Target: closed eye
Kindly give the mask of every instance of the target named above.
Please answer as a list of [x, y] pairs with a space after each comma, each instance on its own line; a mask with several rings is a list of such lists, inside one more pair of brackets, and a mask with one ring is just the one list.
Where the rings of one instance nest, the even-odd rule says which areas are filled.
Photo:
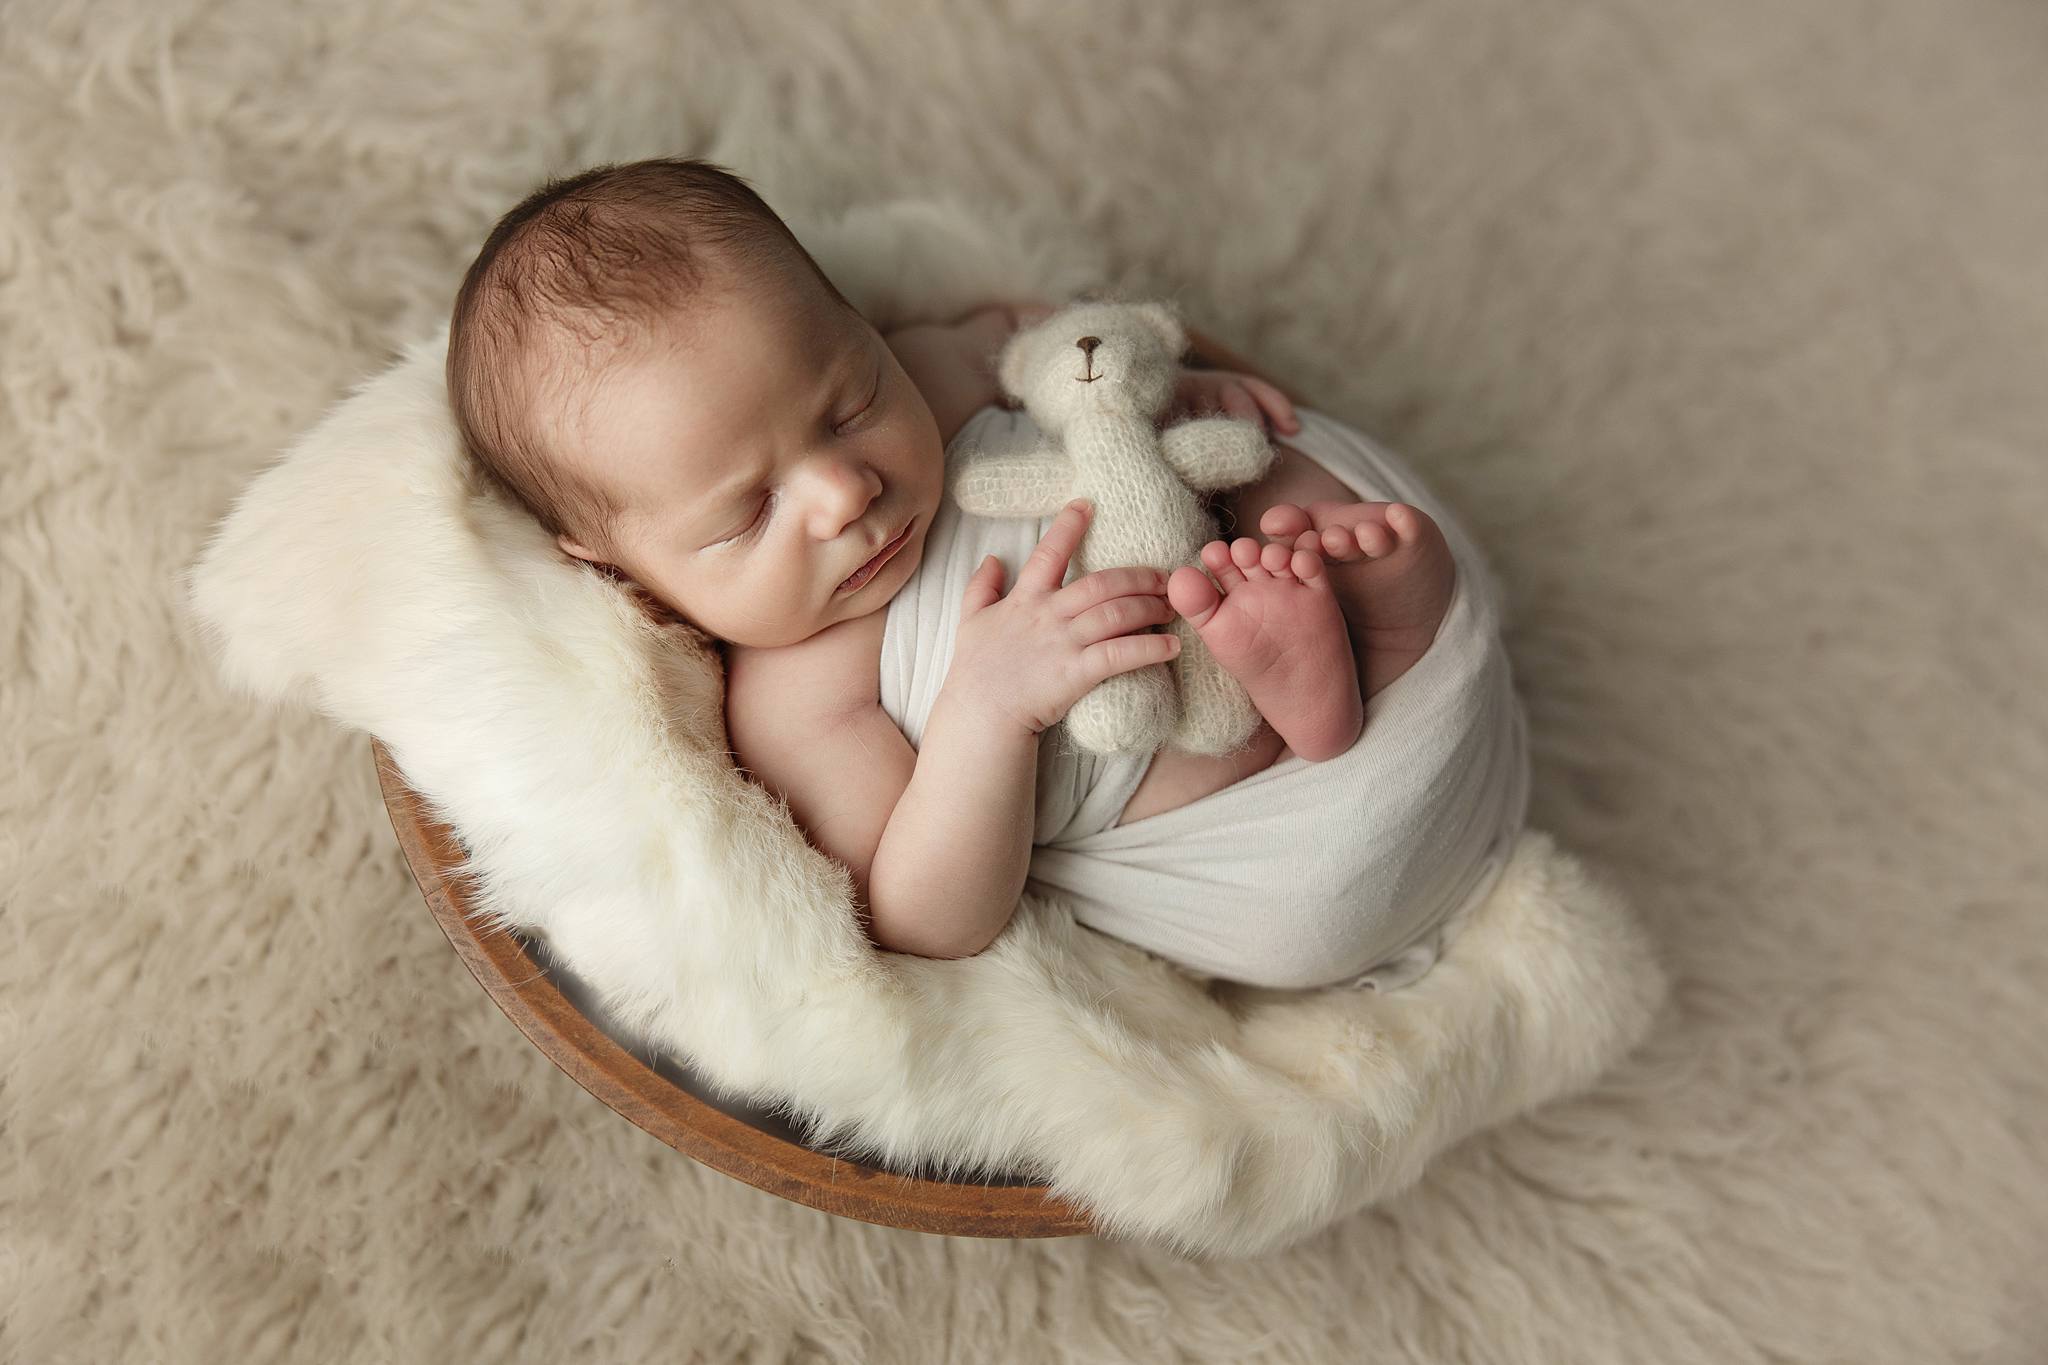
[[[770, 506], [776, 499], [772, 492], [764, 497], [753, 519], [739, 532], [711, 544], [708, 548], [721, 548], [742, 543], [756, 537], [771, 519]], [[871, 417], [879, 396], [882, 373], [878, 364], [869, 396], [857, 412], [835, 425], [834, 434], [844, 434], [862, 424], [863, 420]]]
[[850, 429], [857, 427], [863, 419], [871, 414], [879, 395], [881, 373], [878, 367], [874, 383], [868, 397], [860, 410], [835, 426], [834, 431], [839, 434], [844, 434]]
[[711, 544], [708, 548], [720, 548], [741, 543], [757, 535], [768, 519], [765, 514], [768, 507], [775, 499], [772, 493], [763, 498], [761, 504], [754, 517], [741, 531]]

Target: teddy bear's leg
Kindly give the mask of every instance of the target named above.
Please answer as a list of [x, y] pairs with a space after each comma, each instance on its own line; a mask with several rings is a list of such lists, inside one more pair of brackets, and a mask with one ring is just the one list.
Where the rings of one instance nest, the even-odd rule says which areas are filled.
[[1180, 720], [1181, 707], [1173, 675], [1166, 664], [1157, 664], [1111, 676], [1094, 687], [1071, 707], [1064, 721], [1070, 741], [1079, 749], [1100, 754], [1124, 752], [1151, 754], [1164, 745]]
[[1262, 719], [1242, 685], [1217, 662], [1186, 618], [1177, 618], [1167, 626], [1183, 640], [1181, 650], [1173, 661], [1181, 706], [1180, 724], [1170, 740], [1174, 748], [1186, 753], [1213, 756], [1235, 752], [1250, 742]]

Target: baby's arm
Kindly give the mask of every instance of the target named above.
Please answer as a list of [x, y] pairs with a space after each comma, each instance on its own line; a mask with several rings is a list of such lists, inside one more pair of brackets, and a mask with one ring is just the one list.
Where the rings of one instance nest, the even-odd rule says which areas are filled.
[[894, 807], [873, 858], [869, 886], [874, 940], [884, 949], [940, 958], [972, 956], [989, 946], [1014, 914], [1027, 874], [1034, 823], [1036, 765], [1039, 736], [994, 723], [986, 709], [963, 705], [958, 695], [941, 691], [929, 718], [911, 777]]
[[875, 622], [862, 618], [835, 626], [796, 645], [770, 650], [729, 649], [726, 711], [729, 735], [738, 760], [766, 789], [782, 797], [812, 845], [849, 868], [869, 939], [884, 950], [936, 958], [971, 957], [992, 943], [1014, 912], [1026, 876], [1033, 825], [1037, 736], [997, 726], [985, 708], [966, 707], [942, 689], [915, 751], [876, 698]]
[[1038, 737], [1104, 678], [1174, 658], [1179, 638], [1150, 629], [1173, 618], [1162, 572], [1137, 566], [1096, 570], [1068, 584], [1063, 579], [1084, 534], [1091, 510], [1080, 500], [1061, 510], [1005, 596], [1003, 561], [988, 554], [967, 581], [953, 657], [915, 753], [878, 705], [879, 622], [873, 612], [781, 649], [728, 651], [727, 728], [740, 762], [788, 802], [792, 814], [819, 849], [846, 864], [869, 905], [869, 935], [880, 948], [932, 957], [972, 956], [993, 942], [1013, 915], [1026, 878], [1033, 831]]

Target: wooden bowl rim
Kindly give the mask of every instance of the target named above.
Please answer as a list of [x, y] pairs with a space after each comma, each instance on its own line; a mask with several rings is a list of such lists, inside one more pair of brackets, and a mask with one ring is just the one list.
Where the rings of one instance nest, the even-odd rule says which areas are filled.
[[1005, 1238], [1060, 1237], [1093, 1232], [1088, 1216], [1041, 1185], [994, 1185], [910, 1177], [823, 1154], [754, 1127], [689, 1093], [612, 1039], [571, 1003], [518, 937], [506, 932], [482, 932], [465, 892], [447, 876], [463, 857], [453, 831], [429, 812], [381, 741], [370, 741], [382, 794], [401, 848], [433, 916], [470, 972], [516, 1027], [563, 1072], [607, 1106], [677, 1151], [756, 1188], [829, 1213], [889, 1227], [947, 1235]]

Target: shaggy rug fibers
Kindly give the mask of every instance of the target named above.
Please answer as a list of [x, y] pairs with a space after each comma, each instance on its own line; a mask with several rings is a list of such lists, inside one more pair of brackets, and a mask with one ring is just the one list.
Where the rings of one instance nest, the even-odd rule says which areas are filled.
[[[1156, 6], [1105, 0], [1086, 6], [490, 5], [8, 7], [0, 38], [0, 754], [6, 908], [0, 1354], [24, 1361], [968, 1360], [2025, 1361], [2048, 1352], [2037, 1281], [2048, 1251], [2042, 830], [2048, 827], [2047, 587], [2048, 16], [2029, 4], [1588, 4]], [[304, 712], [258, 713], [226, 696], [175, 601], [176, 578], [243, 482], [355, 381], [443, 320], [461, 269], [495, 215], [552, 170], [664, 152], [717, 156], [776, 194], [933, 193], [1062, 204], [1135, 287], [1178, 296], [1191, 318], [1406, 453], [1485, 541], [1510, 593], [1509, 645], [1532, 724], [1535, 823], [1601, 867], [1648, 916], [1677, 988], [1652, 1041], [1590, 1094], [1456, 1147], [1410, 1193], [1267, 1261], [1206, 1267], [1085, 1238], [1037, 1244], [940, 1239], [832, 1219], [697, 1167], [602, 1108], [520, 1039], [459, 965], [407, 880], [362, 741]]]

